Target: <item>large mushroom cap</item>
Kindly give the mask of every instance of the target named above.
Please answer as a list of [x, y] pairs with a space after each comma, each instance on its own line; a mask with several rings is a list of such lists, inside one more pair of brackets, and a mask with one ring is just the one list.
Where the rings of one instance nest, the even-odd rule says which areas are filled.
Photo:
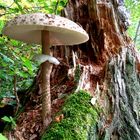
[[74, 45], [86, 42], [89, 38], [88, 35], [85, 30], [78, 25], [72, 21], [63, 17], [41, 13], [32, 13], [34, 14], [29, 14], [21, 15], [8, 22], [3, 30], [3, 33], [11, 38], [25, 42], [30, 43], [41, 44], [41, 31], [44, 30], [49, 31], [50, 40], [50, 44], [53, 45]]

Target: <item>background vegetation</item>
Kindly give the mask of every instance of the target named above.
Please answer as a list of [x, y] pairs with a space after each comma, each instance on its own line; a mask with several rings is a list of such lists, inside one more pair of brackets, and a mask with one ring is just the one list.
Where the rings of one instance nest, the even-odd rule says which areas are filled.
[[138, 0], [125, 0], [125, 4], [127, 8], [130, 13], [131, 17], [131, 25], [128, 30], [128, 33], [134, 41], [136, 45], [136, 46], [140, 51], [140, 1]]
[[16, 86], [17, 90], [20, 89], [24, 89], [28, 88], [31, 84], [33, 79], [35, 76], [37, 69], [38, 65], [34, 62], [32, 61], [32, 57], [36, 54], [40, 53], [40, 46], [33, 44], [28, 44], [10, 39], [5, 36], [2, 35], [2, 30], [6, 21], [7, 21], [16, 16], [22, 14], [38, 12], [43, 12], [53, 14], [60, 14], [60, 11], [63, 9], [67, 2], [67, 0], [61, 0], [55, 1], [57, 0], [50, 0], [46, 1], [42, 0], [0, 0], [0, 65], [0, 98], [4, 97], [5, 96], [13, 96], [13, 89], [14, 85]]
[[[61, 10], [66, 6], [67, 0], [46, 0], [48, 1], [40, 0], [0, 0], [0, 103], [4, 96], [5, 97], [15, 98], [14, 91], [14, 90], [18, 91], [23, 89], [24, 90], [31, 86], [32, 83], [38, 69], [39, 65], [35, 62], [32, 60], [33, 56], [41, 52], [41, 47], [38, 45], [32, 44], [28, 44], [14, 40], [11, 39], [3, 35], [2, 32], [4, 26], [7, 21], [18, 15], [31, 13], [40, 12], [51, 14], [60, 14]], [[0, 138], [1, 140], [5, 140], [6, 138], [1, 134], [0, 133]]]

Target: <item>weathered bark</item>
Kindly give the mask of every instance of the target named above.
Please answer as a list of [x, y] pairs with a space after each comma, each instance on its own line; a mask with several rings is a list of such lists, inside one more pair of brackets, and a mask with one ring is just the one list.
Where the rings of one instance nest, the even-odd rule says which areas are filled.
[[137, 75], [136, 64], [136, 55], [133, 49], [127, 48], [123, 48], [119, 55], [117, 57], [113, 57], [110, 61], [109, 64], [108, 73], [108, 77], [112, 77], [111, 78], [107, 80], [108, 85], [108, 89], [107, 93], [109, 94], [111, 98], [108, 111], [110, 112], [110, 122], [107, 127], [104, 134], [103, 138], [125, 140], [139, 140], [140, 138], [139, 114], [140, 110], [140, 81], [138, 73]]

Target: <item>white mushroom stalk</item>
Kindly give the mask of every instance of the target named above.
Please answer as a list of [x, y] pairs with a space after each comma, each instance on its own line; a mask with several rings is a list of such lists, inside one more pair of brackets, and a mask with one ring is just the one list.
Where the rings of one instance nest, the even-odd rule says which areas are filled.
[[70, 20], [66, 18], [54, 15], [47, 14], [41, 13], [35, 13], [31, 14], [26, 14], [16, 17], [8, 22], [5, 26], [3, 30], [3, 34], [9, 36], [10, 38], [29, 43], [39, 44], [42, 45], [42, 55], [36, 57], [38, 58], [38, 59], [41, 63], [41, 84], [40, 84], [42, 95], [42, 119], [44, 127], [44, 129], [48, 126], [51, 121], [51, 103], [50, 84], [50, 77], [52, 69], [53, 64], [57, 65], [60, 63], [59, 62], [56, 58], [52, 57], [52, 54], [50, 48], [51, 45], [55, 46], [60, 45], [75, 45], [83, 43], [87, 41], [88, 41], [89, 37], [85, 30], [77, 24]]

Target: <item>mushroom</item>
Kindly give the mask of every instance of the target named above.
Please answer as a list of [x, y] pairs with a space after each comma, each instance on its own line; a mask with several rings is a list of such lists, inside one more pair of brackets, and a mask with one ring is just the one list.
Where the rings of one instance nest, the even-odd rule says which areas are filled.
[[54, 57], [47, 55], [41, 54], [37, 54], [39, 55], [35, 55], [33, 58], [33, 60], [34, 60], [40, 64], [46, 61], [48, 61], [53, 64], [58, 65], [61, 63]]
[[51, 56], [50, 46], [53, 45], [53, 46], [60, 45], [74, 45], [82, 43], [88, 41], [89, 37], [85, 30], [81, 27], [72, 21], [66, 18], [58, 16], [59, 15], [53, 15], [41, 13], [34, 13], [32, 14], [26, 14], [18, 16], [8, 22], [5, 26], [3, 30], [3, 34], [9, 36], [10, 38], [29, 43], [41, 44], [42, 46], [43, 62], [41, 65], [41, 82], [42, 102], [42, 115], [43, 123], [44, 127], [47, 127], [51, 121], [51, 106], [50, 85], [50, 76], [52, 68], [52, 63], [55, 64], [59, 64], [59, 62], [55, 58]]

